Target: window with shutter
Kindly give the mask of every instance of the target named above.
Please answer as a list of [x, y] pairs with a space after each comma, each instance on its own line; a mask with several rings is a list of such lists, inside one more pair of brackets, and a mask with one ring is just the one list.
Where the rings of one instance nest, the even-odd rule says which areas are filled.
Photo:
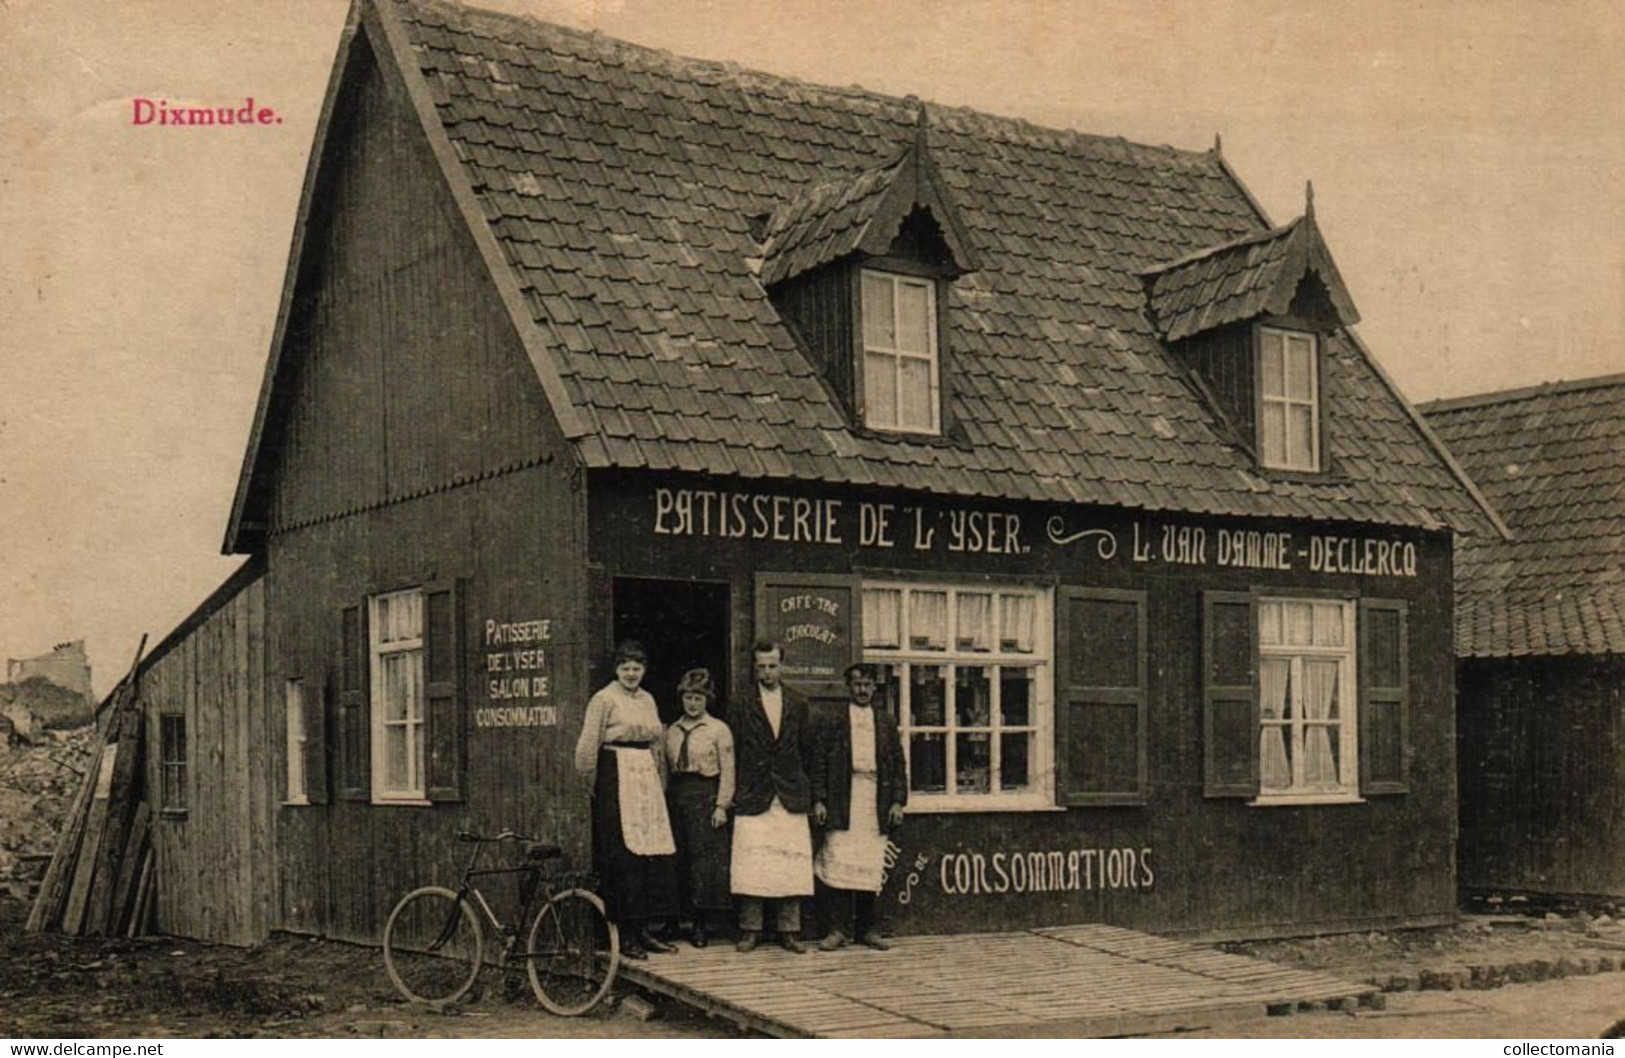
[[1337, 599], [1260, 597], [1258, 603], [1260, 801], [1322, 801], [1353, 798], [1357, 792], [1354, 648], [1354, 608], [1352, 602]]
[[1147, 723], [1148, 687], [1146, 594], [1142, 591], [1062, 588], [1057, 633], [1059, 678], [1057, 682], [1056, 730], [1059, 803], [1070, 805], [1144, 805], [1149, 797]]
[[1257, 634], [1256, 605], [1252, 594], [1212, 591], [1203, 594], [1203, 729], [1204, 795], [1210, 797], [1254, 797], [1260, 788]]
[[426, 635], [425, 652], [426, 774], [427, 796], [432, 801], [458, 801], [462, 799], [464, 718], [462, 708], [460, 651], [458, 595], [454, 583], [431, 584], [424, 588]]
[[1360, 791], [1365, 797], [1408, 793], [1409, 735], [1407, 605], [1404, 601], [1365, 599], [1360, 602]]
[[368, 669], [366, 607], [353, 606], [344, 609], [341, 615], [338, 706], [336, 719], [338, 788], [339, 796], [346, 800], [367, 800], [370, 795], [369, 766], [369, 720], [367, 714], [367, 675]]

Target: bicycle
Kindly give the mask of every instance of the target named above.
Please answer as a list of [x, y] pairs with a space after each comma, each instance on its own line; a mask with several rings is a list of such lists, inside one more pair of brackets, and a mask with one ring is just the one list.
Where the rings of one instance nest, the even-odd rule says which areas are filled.
[[[545, 873], [542, 862], [562, 856], [559, 846], [540, 843], [506, 829], [493, 837], [459, 831], [456, 841], [474, 846], [456, 889], [437, 886], [420, 887], [405, 895], [393, 909], [384, 928], [383, 949], [386, 969], [393, 984], [407, 1000], [440, 1009], [458, 1001], [472, 989], [484, 964], [485, 940], [479, 913], [504, 939], [499, 963], [506, 971], [539, 890], [543, 901], [525, 938], [524, 961], [531, 987], [542, 1006], [554, 1014], [573, 1017], [592, 1009], [608, 992], [620, 966], [618, 927], [608, 919], [601, 899], [582, 883], [585, 876]], [[520, 873], [520, 909], [513, 925], [502, 923], [473, 881], [477, 877]], [[486, 844], [520, 842], [526, 859], [523, 866], [479, 868], [480, 853]], [[554, 890], [555, 881], [565, 883], [565, 888]]]

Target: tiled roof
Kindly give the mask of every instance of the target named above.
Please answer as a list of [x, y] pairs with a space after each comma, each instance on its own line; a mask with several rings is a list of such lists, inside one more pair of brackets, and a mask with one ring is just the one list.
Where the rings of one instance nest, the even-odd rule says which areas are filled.
[[[538, 366], [545, 386], [558, 379], [579, 454], [589, 468], [652, 468], [1182, 512], [1488, 529], [1478, 506], [1374, 366], [1350, 340], [1328, 341], [1326, 445], [1342, 474], [1322, 483], [1267, 477], [1230, 443], [1151, 328], [1140, 271], [1267, 227], [1217, 153], [1149, 147], [845, 88], [828, 88], [640, 48], [600, 36], [430, 0], [361, 0], [386, 29], [387, 46], [439, 126], [467, 184], [528, 308], [548, 362]], [[979, 257], [979, 268], [952, 283], [948, 324], [954, 369], [953, 412], [967, 443], [924, 442], [852, 429], [769, 300], [757, 271], [764, 253], [754, 219], [774, 213], [818, 184], [846, 180], [857, 202], [861, 175], [882, 169], [914, 140], [922, 121], [930, 127], [930, 158]]]
[[1456, 551], [1458, 652], [1465, 656], [1625, 653], [1625, 374], [1430, 403], [1419, 409], [1514, 533], [1514, 540], [1469, 540]]
[[1319, 275], [1345, 327], [1358, 322], [1357, 313], [1319, 233], [1312, 212], [1282, 227], [1208, 249], [1145, 272], [1150, 312], [1165, 341], [1173, 342], [1208, 330], [1266, 314], [1286, 314], [1305, 274], [1313, 269]]
[[766, 287], [830, 263], [857, 250], [904, 164], [901, 158], [894, 164], [842, 179], [815, 185], [775, 211], [765, 232], [761, 281]]

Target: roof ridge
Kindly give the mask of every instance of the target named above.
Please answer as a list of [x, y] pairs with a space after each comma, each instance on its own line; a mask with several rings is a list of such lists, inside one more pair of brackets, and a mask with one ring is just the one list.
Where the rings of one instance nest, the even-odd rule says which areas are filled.
[[1193, 149], [1140, 142], [1121, 136], [1041, 125], [1019, 116], [1000, 114], [961, 104], [948, 104], [922, 98], [912, 93], [899, 96], [858, 85], [833, 85], [746, 66], [736, 62], [701, 58], [631, 41], [594, 29], [585, 29], [543, 19], [531, 14], [501, 11], [456, 0], [390, 0], [395, 6], [455, 13], [460, 16], [526, 26], [608, 48], [638, 53], [670, 64], [686, 67], [688, 71], [713, 70], [744, 82], [757, 81], [849, 99], [862, 99], [900, 109], [899, 123], [915, 125], [920, 107], [942, 114], [960, 116], [985, 122], [992, 121], [1013, 133], [1029, 136], [1055, 136], [1090, 145], [1114, 145], [1197, 161], [1212, 160], [1215, 156], [1211, 148]]
[[1143, 277], [1151, 277], [1193, 264], [1218, 254], [1250, 245], [1261, 243], [1288, 236], [1298, 227], [1305, 218], [1301, 216], [1285, 224], [1260, 233], [1245, 235], [1227, 242], [1199, 249], [1174, 260], [1142, 270], [1137, 274]]
[[1513, 403], [1540, 396], [1604, 388], [1625, 384], [1625, 372], [1572, 380], [1557, 380], [1525, 387], [1419, 402], [1415, 407], [1425, 414], [1431, 414]]

